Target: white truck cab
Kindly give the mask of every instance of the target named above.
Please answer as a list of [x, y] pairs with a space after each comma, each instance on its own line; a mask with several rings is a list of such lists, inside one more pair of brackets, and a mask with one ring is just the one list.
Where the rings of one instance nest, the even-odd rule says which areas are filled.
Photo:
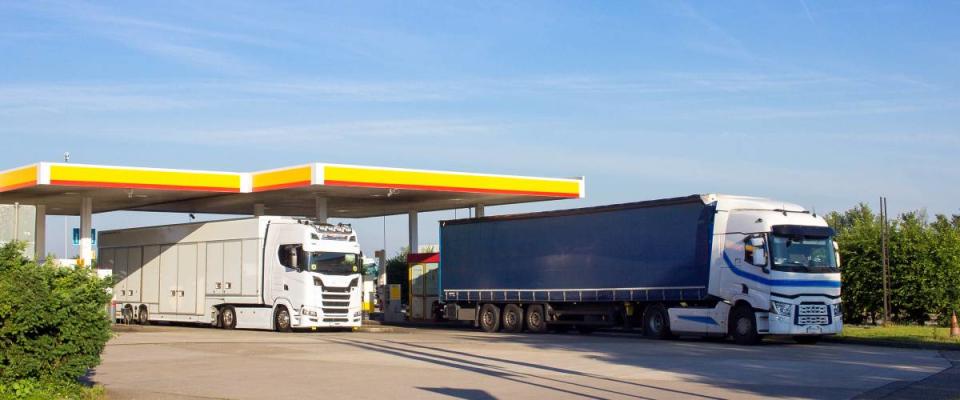
[[840, 262], [833, 231], [823, 218], [797, 205], [753, 197], [721, 195], [705, 195], [705, 203], [716, 203], [716, 214], [714, 220], [711, 265], [708, 293], [719, 300], [713, 308], [679, 307], [669, 309], [672, 331], [723, 335], [730, 334], [740, 343], [755, 343], [764, 335], [790, 335], [800, 342], [815, 342], [823, 335], [839, 334], [842, 330]]

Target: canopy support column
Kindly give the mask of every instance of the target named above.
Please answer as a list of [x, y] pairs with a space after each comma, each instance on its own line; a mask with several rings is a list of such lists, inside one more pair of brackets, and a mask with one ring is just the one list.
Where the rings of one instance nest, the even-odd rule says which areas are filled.
[[475, 212], [474, 214], [476, 218], [484, 217], [485, 210], [483, 204], [476, 204], [475, 207]]
[[265, 205], [262, 203], [257, 203], [255, 204], [254, 205], [254, 209], [253, 213], [255, 217], [265, 216]]
[[92, 197], [84, 197], [82, 199], [80, 217], [80, 254], [80, 258], [84, 266], [88, 267], [92, 264], [93, 255], [91, 231], [92, 229]]
[[44, 260], [46, 256], [46, 247], [45, 243], [46, 235], [45, 227], [46, 223], [46, 206], [39, 204], [35, 206], [35, 218], [34, 255], [34, 260], [39, 262]]
[[410, 210], [408, 214], [408, 222], [409, 244], [409, 253], [418, 253], [418, 212], [414, 210]]
[[328, 211], [327, 198], [323, 197], [317, 196], [315, 200], [315, 216], [318, 221], [322, 223], [327, 223], [328, 215]]

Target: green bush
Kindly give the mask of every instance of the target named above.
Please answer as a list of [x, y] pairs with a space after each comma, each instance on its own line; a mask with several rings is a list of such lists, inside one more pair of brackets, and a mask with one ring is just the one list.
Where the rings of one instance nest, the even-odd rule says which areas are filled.
[[43, 393], [51, 387], [71, 387], [93, 367], [99, 364], [101, 352], [111, 335], [105, 308], [111, 297], [106, 290], [111, 284], [108, 279], [99, 279], [90, 269], [60, 267], [51, 263], [39, 265], [22, 256], [23, 244], [11, 243], [0, 247], [0, 389], [0, 394], [36, 392]]
[[[925, 324], [931, 315], [937, 316], [940, 324], [948, 323], [951, 312], [960, 310], [960, 216], [937, 215], [931, 223], [923, 211], [905, 213], [888, 221], [888, 246], [891, 319], [896, 322]], [[836, 229], [842, 264], [844, 321], [858, 323], [868, 320], [874, 322], [882, 317], [883, 304], [881, 246], [881, 223], [879, 217], [865, 204], [861, 204], [843, 213], [832, 213], [827, 216], [828, 223]]]

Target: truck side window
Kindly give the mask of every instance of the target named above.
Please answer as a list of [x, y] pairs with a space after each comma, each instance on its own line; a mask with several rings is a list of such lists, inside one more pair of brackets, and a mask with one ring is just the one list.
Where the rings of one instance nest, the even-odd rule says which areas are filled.
[[293, 269], [297, 269], [298, 257], [302, 251], [300, 251], [301, 245], [297, 244], [287, 244], [285, 245], [280, 245], [278, 251], [278, 258], [281, 264], [285, 267]]

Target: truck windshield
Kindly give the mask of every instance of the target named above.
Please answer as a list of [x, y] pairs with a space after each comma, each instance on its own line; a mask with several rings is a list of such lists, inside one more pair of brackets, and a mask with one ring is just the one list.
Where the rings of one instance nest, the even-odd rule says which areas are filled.
[[830, 273], [839, 272], [836, 261], [832, 239], [828, 237], [790, 236], [771, 235], [771, 246], [772, 266], [774, 270], [790, 272], [815, 273]]
[[310, 252], [309, 255], [306, 269], [311, 272], [316, 272], [325, 274], [342, 275], [346, 275], [358, 273], [360, 269], [360, 260], [357, 254], [333, 252]]

